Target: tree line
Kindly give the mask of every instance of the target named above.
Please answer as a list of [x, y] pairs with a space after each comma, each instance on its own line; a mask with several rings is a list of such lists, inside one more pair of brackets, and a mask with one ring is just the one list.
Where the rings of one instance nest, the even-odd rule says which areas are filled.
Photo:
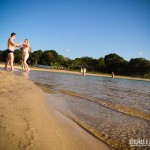
[[[83, 67], [87, 69], [87, 71], [95, 72], [108, 73], [114, 72], [115, 74], [120, 75], [127, 75], [137, 77], [143, 77], [150, 78], [150, 61], [145, 59], [146, 58], [133, 58], [129, 61], [126, 60], [122, 57], [114, 53], [106, 55], [105, 56], [98, 59], [95, 59], [91, 57], [85, 57], [77, 58], [73, 60], [57, 53], [55, 50], [48, 50], [44, 51], [40, 50], [36, 50], [38, 51], [31, 52], [28, 60], [28, 64], [34, 66], [38, 64], [43, 65], [51, 66], [54, 68], [59, 68], [71, 70], [80, 70], [82, 66]], [[15, 58], [14, 59], [14, 63], [21, 64], [22, 52], [21, 50], [17, 49], [14, 53]], [[6, 61], [7, 52], [6, 51], [0, 50], [0, 59], [1, 63]]]

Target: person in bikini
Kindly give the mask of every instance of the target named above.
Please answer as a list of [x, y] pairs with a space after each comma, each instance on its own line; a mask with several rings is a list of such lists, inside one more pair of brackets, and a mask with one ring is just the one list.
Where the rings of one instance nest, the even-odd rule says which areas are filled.
[[30, 71], [30, 69], [27, 63], [28, 62], [26, 62], [29, 57], [29, 53], [31, 50], [30, 43], [29, 45], [29, 40], [27, 39], [26, 38], [22, 46], [20, 47], [22, 51], [22, 66], [24, 70], [25, 68], [25, 71]]
[[11, 36], [8, 40], [8, 49], [6, 50], [7, 52], [7, 56], [5, 66], [5, 68], [3, 69], [7, 70], [8, 63], [9, 65], [10, 63], [11, 71], [14, 71], [13, 63], [14, 61], [14, 51], [16, 47], [21, 47], [19, 46], [23, 43], [19, 42], [17, 45], [14, 41], [14, 40], [16, 37], [16, 33], [11, 33]]

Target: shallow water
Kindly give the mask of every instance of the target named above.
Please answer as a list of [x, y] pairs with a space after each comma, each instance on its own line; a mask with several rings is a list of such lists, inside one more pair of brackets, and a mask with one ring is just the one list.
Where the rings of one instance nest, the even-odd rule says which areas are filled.
[[53, 92], [49, 92], [49, 100], [54, 107], [59, 111], [74, 121], [79, 125], [85, 129], [98, 138], [102, 140], [117, 149], [146, 149], [150, 148], [148, 145], [140, 147], [140, 146], [135, 147], [130, 145], [129, 142], [130, 139], [146, 139], [150, 140], [150, 129], [149, 131], [150, 123], [150, 82], [144, 81], [131, 80], [123, 79], [113, 79], [105, 77], [84, 76], [74, 74], [58, 73], [50, 72], [34, 71], [30, 71], [29, 78], [34, 81], [40, 86], [51, 90]]
[[46, 72], [42, 72], [32, 71], [30, 74], [30, 78], [33, 80], [38, 81], [42, 84], [45, 84], [50, 85], [53, 90], [58, 91], [61, 89], [68, 91], [72, 91], [78, 93], [83, 94], [87, 96], [94, 97], [101, 99], [105, 99], [106, 100], [114, 103], [133, 107], [145, 112], [150, 112], [150, 82], [144, 81], [133, 80], [121, 79], [113, 79], [105, 77], [86, 76], [82, 76], [74, 74], [58, 73]]
[[[144, 146], [136, 145], [138, 146], [131, 146], [129, 143], [130, 139], [142, 139], [150, 141], [150, 129], [149, 131], [150, 123], [150, 82], [146, 81], [131, 80], [123, 79], [113, 79], [105, 77], [87, 76], [83, 76], [75, 74], [58, 73], [50, 72], [32, 71], [28, 74], [28, 78], [34, 81], [38, 86], [42, 87], [45, 91], [49, 93], [49, 100], [54, 107], [59, 111], [85, 129], [93, 135], [102, 140], [106, 143], [115, 148], [120, 150], [127, 149], [150, 149], [150, 143]], [[25, 74], [27, 78], [27, 74]]]

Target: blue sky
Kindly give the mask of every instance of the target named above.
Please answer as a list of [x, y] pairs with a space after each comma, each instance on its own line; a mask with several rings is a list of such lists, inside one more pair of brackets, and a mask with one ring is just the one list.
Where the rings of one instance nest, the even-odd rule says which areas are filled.
[[0, 49], [2, 50], [7, 49], [7, 41], [10, 36], [10, 32], [15, 32], [17, 35], [15, 42], [23, 42], [25, 38], [29, 38], [33, 51], [40, 49], [45, 50], [56, 50], [60, 54], [66, 57], [73, 59], [78, 57], [82, 57], [87, 56], [95, 58], [99, 58], [111, 53], [115, 53], [127, 60], [134, 58], [142, 57], [150, 60], [150, 0], [0, 0]]

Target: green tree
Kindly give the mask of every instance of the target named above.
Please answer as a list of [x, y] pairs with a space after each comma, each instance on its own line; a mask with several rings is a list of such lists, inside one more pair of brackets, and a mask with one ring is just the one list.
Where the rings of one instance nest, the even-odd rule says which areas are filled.
[[100, 57], [102, 58], [97, 59], [97, 67], [96, 71], [105, 72], [106, 71], [106, 67], [104, 58]]
[[3, 54], [4, 51], [0, 50], [0, 62], [2, 62], [2, 58]]
[[104, 60], [105, 62], [106, 68], [109, 73], [114, 72], [118, 74], [123, 74], [125, 70], [127, 62], [127, 61], [124, 60], [123, 57], [121, 57], [118, 55], [114, 53], [113, 54], [109, 54], [105, 56]]
[[18, 49], [14, 51], [14, 62], [17, 63], [21, 63], [22, 57], [22, 51]]
[[40, 58], [40, 64], [45, 65], [53, 66], [57, 63], [58, 57], [58, 53], [54, 50], [46, 50], [48, 51], [44, 51]]
[[150, 76], [150, 61], [143, 58], [134, 58], [136, 59], [131, 59], [128, 64], [127, 69], [129, 74], [132, 75], [139, 75], [146, 76], [144, 75], [149, 74]]
[[69, 69], [70, 68], [73, 66], [73, 60], [69, 59], [71, 58], [64, 57], [63, 66]]
[[42, 50], [36, 50], [38, 51], [34, 51], [34, 52], [30, 54], [29, 60], [32, 65], [35, 65], [39, 63], [40, 61], [40, 57], [42, 56], [43, 52]]
[[63, 65], [64, 64], [65, 58], [64, 59], [63, 55], [58, 55], [57, 57], [57, 61], [59, 65]]
[[2, 61], [5, 62], [6, 62], [7, 54], [7, 50], [4, 50], [2, 54]]
[[83, 58], [74, 59], [76, 60], [78, 65], [81, 67], [87, 68], [88, 71], [90, 71], [94, 70], [94, 67], [96, 63], [95, 59], [94, 59], [91, 57], [81, 57]]

